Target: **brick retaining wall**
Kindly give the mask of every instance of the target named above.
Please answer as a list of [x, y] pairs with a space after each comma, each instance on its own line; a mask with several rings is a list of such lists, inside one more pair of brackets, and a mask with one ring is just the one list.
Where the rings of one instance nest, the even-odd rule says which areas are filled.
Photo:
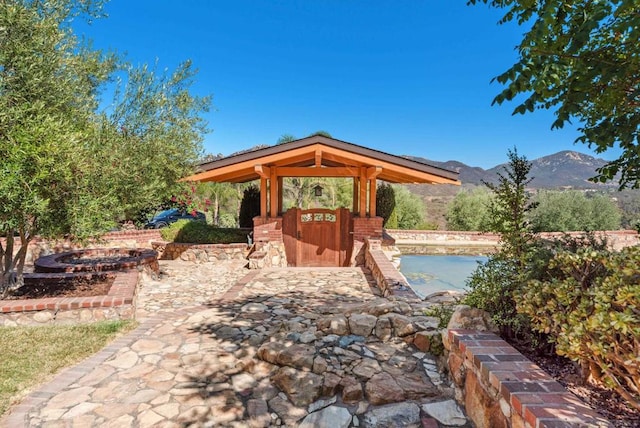
[[611, 427], [612, 425], [548, 375], [539, 367], [493, 333], [470, 330], [453, 329], [448, 331], [448, 339], [445, 343], [449, 350], [448, 364], [452, 378], [457, 389], [456, 395], [464, 406], [467, 414], [477, 428], [534, 428]]
[[113, 283], [107, 295], [99, 296], [70, 298], [66, 297], [22, 300], [0, 300], [0, 325], [5, 326], [28, 325], [63, 324], [98, 321], [109, 319], [134, 319], [134, 302], [140, 274], [134, 270], [117, 273]]
[[266, 241], [275, 242], [283, 242], [282, 217], [272, 218], [254, 217], [253, 222], [254, 225], [253, 230], [253, 240], [256, 242], [262, 242]]

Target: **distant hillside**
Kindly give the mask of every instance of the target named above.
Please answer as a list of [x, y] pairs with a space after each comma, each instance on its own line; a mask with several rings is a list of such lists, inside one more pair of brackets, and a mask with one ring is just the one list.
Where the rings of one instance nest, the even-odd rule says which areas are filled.
[[[618, 183], [614, 182], [605, 184], [593, 183], [587, 180], [595, 175], [598, 168], [605, 165], [607, 161], [585, 154], [573, 151], [562, 151], [555, 154], [531, 160], [532, 166], [530, 175], [533, 179], [529, 187], [536, 188], [555, 188], [600, 189], [604, 187], [616, 187]], [[439, 167], [459, 172], [462, 184], [480, 185], [482, 181], [495, 182], [497, 177], [497, 173], [503, 171], [506, 164], [499, 165], [487, 170], [477, 167], [472, 167], [460, 162], [451, 160], [444, 162], [433, 161], [424, 158], [407, 156], [407, 158], [426, 163]]]
[[[617, 182], [603, 184], [591, 182], [587, 180], [596, 175], [596, 169], [606, 164], [605, 160], [573, 151], [562, 151], [555, 154], [531, 160], [532, 166], [530, 177], [534, 177], [529, 186], [533, 189], [564, 189], [568, 188], [583, 189], [613, 189], [617, 188]], [[424, 200], [427, 210], [427, 221], [436, 224], [439, 229], [446, 229], [445, 215], [448, 204], [462, 188], [458, 186], [448, 185], [407, 185], [410, 191], [420, 196]], [[410, 159], [450, 170], [459, 172], [463, 188], [482, 186], [482, 181], [491, 182], [497, 182], [497, 172], [503, 172], [506, 164], [498, 165], [488, 170], [478, 167], [472, 167], [457, 161], [438, 162], [419, 157], [405, 156]]]

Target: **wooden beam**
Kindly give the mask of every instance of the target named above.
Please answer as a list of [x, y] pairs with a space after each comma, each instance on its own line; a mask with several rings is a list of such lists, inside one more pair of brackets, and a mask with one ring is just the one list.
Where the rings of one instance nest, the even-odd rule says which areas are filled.
[[270, 168], [266, 166], [259, 164], [254, 166], [254, 171], [262, 178], [269, 178], [270, 174]]
[[369, 180], [369, 213], [370, 217], [375, 217], [376, 215], [376, 193], [377, 189], [376, 184], [376, 178], [374, 177]]
[[366, 217], [366, 212], [367, 208], [366, 204], [367, 198], [367, 186], [366, 171], [366, 167], [361, 167], [360, 169], [361, 171], [359, 179], [360, 180], [359, 191], [359, 216], [362, 218]]
[[[256, 163], [256, 159], [249, 160], [218, 168], [214, 170], [206, 171], [181, 179], [181, 181], [221, 181], [217, 178], [228, 173], [232, 174], [241, 171], [254, 171], [254, 167]], [[258, 160], [263, 165], [269, 165], [281, 161], [288, 162], [288, 159], [294, 158], [306, 154], [311, 159], [313, 159], [318, 144], [299, 148], [280, 153], [264, 156]]]
[[269, 164], [274, 165], [279, 167], [286, 166], [294, 166], [297, 164], [313, 165], [315, 161], [315, 152], [310, 153], [304, 153], [284, 159], [279, 160]]
[[316, 149], [315, 154], [315, 165], [318, 169], [319, 168], [322, 166], [322, 152], [320, 149]]
[[278, 196], [279, 191], [278, 186], [277, 172], [278, 168], [272, 167], [270, 170], [270, 180], [269, 178], [270, 186], [269, 204], [270, 206], [270, 217], [273, 218], [277, 217], [277, 213], [278, 203], [277, 204]]
[[277, 176], [294, 177], [356, 177], [360, 176], [360, 172], [358, 168], [348, 167], [324, 167], [320, 168], [314, 167], [279, 167], [277, 170]]
[[405, 178], [404, 182], [454, 184], [460, 185], [459, 181], [424, 172], [414, 170], [410, 168], [377, 159], [373, 159], [367, 156], [351, 152], [346, 153], [345, 151], [331, 147], [323, 146], [323, 158], [333, 158], [329, 155], [335, 155], [336, 159], [341, 158], [345, 159], [348, 155], [349, 164], [352, 165], [359, 163], [363, 165], [370, 165], [374, 162], [385, 169], [385, 176], [388, 170], [392, 170], [398, 174], [402, 174]]
[[267, 190], [268, 192], [267, 183], [267, 178], [265, 177], [261, 177], [260, 182], [260, 216], [264, 218], [268, 217], [267, 216]]
[[367, 168], [367, 179], [372, 180], [370, 179], [375, 179], [382, 171], [383, 168], [380, 166], [373, 166], [375, 167], [371, 167]]

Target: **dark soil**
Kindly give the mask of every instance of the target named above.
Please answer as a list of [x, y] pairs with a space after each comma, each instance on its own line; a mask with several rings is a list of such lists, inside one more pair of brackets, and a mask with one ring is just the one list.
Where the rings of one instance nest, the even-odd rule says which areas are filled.
[[86, 297], [107, 295], [114, 281], [114, 276], [107, 276], [96, 280], [79, 279], [53, 282], [49, 281], [34, 282], [26, 284], [19, 289], [12, 295], [5, 299], [9, 300], [36, 299], [52, 297]]
[[582, 383], [579, 366], [569, 359], [556, 355], [543, 355], [527, 346], [520, 343], [509, 343], [524, 355], [539, 366], [548, 374], [601, 415], [610, 421], [616, 428], [640, 428], [640, 411], [634, 409], [616, 393], [590, 382]]

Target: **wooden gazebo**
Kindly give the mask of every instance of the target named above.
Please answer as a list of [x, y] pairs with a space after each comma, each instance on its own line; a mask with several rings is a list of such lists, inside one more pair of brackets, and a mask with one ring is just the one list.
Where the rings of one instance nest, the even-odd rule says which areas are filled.
[[[318, 135], [229, 157], [202, 164], [198, 173], [185, 179], [191, 181], [208, 181], [241, 183], [260, 179], [260, 216], [254, 219], [254, 236], [257, 241], [279, 240], [285, 243], [289, 265], [349, 265], [353, 240], [362, 242], [366, 237], [382, 237], [382, 219], [376, 216], [376, 185], [378, 180], [395, 183], [459, 184], [458, 173], [335, 139]], [[283, 214], [283, 177], [353, 177], [353, 205], [350, 212], [346, 209], [333, 211], [327, 210], [289, 210]], [[308, 257], [312, 253], [319, 257]]]

